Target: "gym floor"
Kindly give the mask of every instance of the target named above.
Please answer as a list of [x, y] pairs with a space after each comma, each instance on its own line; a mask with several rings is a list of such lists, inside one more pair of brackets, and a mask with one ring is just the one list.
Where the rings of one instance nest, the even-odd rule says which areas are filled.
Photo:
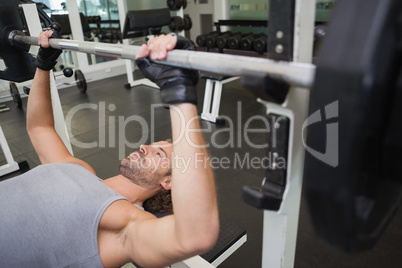
[[[94, 167], [99, 177], [105, 179], [118, 173], [118, 166], [121, 156], [138, 149], [137, 143], [141, 141], [145, 143], [170, 138], [170, 124], [168, 111], [164, 107], [154, 108], [150, 105], [161, 103], [158, 90], [144, 86], [139, 86], [128, 90], [124, 88], [127, 76], [123, 75], [102, 81], [95, 81], [88, 84], [87, 94], [82, 94], [75, 87], [59, 90], [62, 105], [65, 117], [73, 117], [70, 127], [72, 136], [77, 142], [73, 143], [74, 156], [84, 160]], [[401, 208], [374, 249], [363, 253], [352, 255], [331, 246], [316, 235], [314, 231], [304, 197], [302, 197], [296, 250], [295, 267], [402, 267], [402, 213]], [[220, 213], [221, 217], [234, 222], [247, 230], [247, 242], [224, 262], [219, 267], [249, 267], [254, 268], [261, 267], [262, 234], [263, 228], [263, 212], [247, 205], [242, 201], [241, 190], [244, 185], [259, 186], [264, 176], [264, 169], [244, 166], [234, 168], [223, 165], [215, 170]], [[252, 116], [265, 114], [265, 107], [257, 102], [254, 96], [242, 88], [238, 81], [225, 84], [222, 96], [220, 115], [228, 117], [233, 124], [217, 125], [202, 120], [206, 141], [210, 143], [209, 150], [212, 158], [227, 159], [232, 164], [236, 157], [263, 158], [266, 150], [253, 149], [252, 144], [265, 144], [265, 137], [259, 133], [249, 133], [247, 142], [240, 131]], [[0, 114], [0, 123], [14, 158], [18, 162], [27, 161], [31, 169], [40, 164], [39, 160], [30, 142], [25, 128], [26, 120], [26, 104], [27, 98], [23, 98], [23, 109], [17, 109], [12, 101], [5, 103], [11, 110]], [[201, 113], [205, 81], [199, 82], [199, 101], [198, 108]], [[251, 120], [250, 128], [263, 128], [261, 119]], [[4, 155], [0, 154], [0, 166], [5, 163]], [[139, 117], [145, 119], [146, 125], [140, 123]], [[78, 106], [89, 103], [93, 106]]]

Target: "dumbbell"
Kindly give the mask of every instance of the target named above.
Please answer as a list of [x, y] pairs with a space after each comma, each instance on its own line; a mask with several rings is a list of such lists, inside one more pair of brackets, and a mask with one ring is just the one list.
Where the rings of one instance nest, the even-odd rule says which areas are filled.
[[215, 33], [217, 33], [217, 31], [215, 31], [205, 34], [198, 35], [196, 38], [196, 44], [200, 47], [205, 47], [206, 45], [206, 39], [207, 39], [209, 35], [211, 35]]
[[183, 7], [184, 10], [187, 6], [187, 0], [167, 0], [167, 4], [168, 8], [172, 11], [176, 11], [181, 9]]
[[184, 30], [185, 24], [183, 18], [182, 18], [179, 16], [174, 16], [170, 18], [172, 19], [171, 20], [169, 26], [170, 31], [175, 32], [182, 32], [180, 31]]
[[183, 19], [184, 21], [184, 30], [187, 31], [191, 29], [192, 27], [192, 20], [189, 15], [184, 15]]
[[[72, 68], [64, 68], [63, 70], [63, 74], [55, 75], [55, 78], [59, 76], [63, 75], [66, 77], [70, 77], [74, 75], [75, 81], [64, 83], [57, 84], [56, 86], [63, 85], [68, 85], [68, 86], [72, 85], [76, 85], [80, 91], [80, 92], [85, 93], [87, 89], [87, 84], [86, 79], [84, 75], [81, 70], [77, 69], [74, 72]], [[25, 94], [29, 95], [30, 91], [29, 87], [23, 86], [23, 90]]]
[[225, 32], [217, 38], [217, 46], [219, 49], [223, 49], [227, 47], [227, 43], [229, 39], [233, 34], [231, 31], [226, 31], [228, 32]]
[[187, 4], [187, 0], [182, 0], [181, 2], [183, 3], [181, 4], [184, 10], [185, 8], [186, 10]]
[[246, 50], [249, 51], [253, 50], [253, 44], [254, 40], [266, 34], [260, 33], [255, 35], [251, 33], [243, 37], [241, 40], [240, 46], [242, 50]]
[[242, 36], [243, 36], [242, 33], [238, 32], [237, 32], [229, 38], [227, 44], [228, 48], [233, 49], [239, 49]]
[[174, 0], [167, 0], [167, 5], [170, 10], [173, 11], [179, 10], [181, 8], [181, 4], [180, 2], [182, 1]]
[[66, 77], [71, 77], [74, 73], [74, 77], [75, 81], [70, 82], [66, 83], [62, 83], [57, 85], [57, 86], [62, 85], [76, 85], [80, 91], [80, 92], [85, 93], [87, 89], [87, 82], [85, 77], [81, 70], [77, 69], [73, 70], [72, 68], [64, 68], [63, 71], [63, 75]]
[[214, 32], [216, 33], [209, 34], [206, 39], [206, 44], [207, 48], [211, 48], [216, 47], [217, 39], [219, 37], [219, 33], [218, 32]]
[[255, 51], [261, 54], [267, 51], [267, 39], [268, 39], [267, 35], [263, 34], [258, 38], [253, 41], [253, 46]]

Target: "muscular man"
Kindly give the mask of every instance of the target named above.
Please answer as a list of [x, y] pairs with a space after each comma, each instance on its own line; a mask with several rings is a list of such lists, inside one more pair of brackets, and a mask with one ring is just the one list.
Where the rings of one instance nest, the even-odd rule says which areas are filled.
[[[28, 100], [27, 129], [31, 140], [42, 164], [27, 173], [0, 183], [0, 267], [118, 267], [131, 261], [145, 267], [159, 267], [168, 265], [206, 251], [214, 245], [219, 231], [219, 224], [214, 179], [201, 133], [195, 104], [195, 90], [196, 74], [191, 71], [159, 66], [150, 62], [147, 57], [154, 59], [165, 59], [168, 50], [179, 47], [186, 48], [191, 44], [170, 34], [153, 39], [141, 49], [137, 63], [146, 77], [150, 78], [160, 86], [162, 101], [170, 106], [173, 142], [157, 142], [149, 146], [144, 145], [121, 162], [121, 174], [103, 181], [96, 177], [93, 168], [87, 163], [71, 155], [55, 131], [50, 97], [49, 70], [53, 68], [57, 54], [51, 47], [46, 50], [51, 30], [38, 36], [42, 48], [38, 54], [37, 69]], [[174, 214], [159, 219], [139, 208], [144, 200], [164, 189], [171, 189]], [[180, 158], [190, 163], [186, 169], [175, 161]], [[161, 164], [147, 169], [144, 161]]]

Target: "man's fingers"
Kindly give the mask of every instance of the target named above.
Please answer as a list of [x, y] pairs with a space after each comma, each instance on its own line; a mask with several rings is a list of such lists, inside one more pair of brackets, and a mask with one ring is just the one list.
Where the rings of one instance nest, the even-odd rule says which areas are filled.
[[42, 46], [43, 47], [49, 47], [49, 39], [53, 32], [52, 30], [46, 30], [48, 31], [41, 32], [38, 38], [38, 44]]
[[49, 47], [48, 37], [44, 34], [40, 35], [40, 38], [38, 38], [39, 44], [40, 45], [43, 47]]
[[175, 48], [177, 41], [177, 36], [173, 35], [168, 35], [167, 46], [166, 45], [167, 50], [171, 50]]
[[148, 46], [145, 44], [142, 45], [140, 50], [136, 56], [136, 59], [141, 58], [147, 57], [149, 54]]
[[171, 50], [175, 47], [177, 39], [176, 36], [172, 35], [161, 35], [157, 37], [152, 39], [148, 42], [148, 46], [150, 51], [150, 55], [153, 60], [162, 60], [166, 58], [167, 54], [167, 52]]

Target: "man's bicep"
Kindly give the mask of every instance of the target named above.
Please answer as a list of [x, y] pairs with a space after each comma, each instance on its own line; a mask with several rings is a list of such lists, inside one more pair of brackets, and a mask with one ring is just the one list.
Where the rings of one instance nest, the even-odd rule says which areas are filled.
[[93, 169], [85, 162], [72, 156], [61, 139], [53, 128], [39, 127], [30, 130], [29, 133], [30, 139], [39, 158], [42, 164], [55, 163], [60, 163], [64, 162], [69, 163], [75, 163], [83, 166], [87, 169], [93, 173], [95, 173]]

